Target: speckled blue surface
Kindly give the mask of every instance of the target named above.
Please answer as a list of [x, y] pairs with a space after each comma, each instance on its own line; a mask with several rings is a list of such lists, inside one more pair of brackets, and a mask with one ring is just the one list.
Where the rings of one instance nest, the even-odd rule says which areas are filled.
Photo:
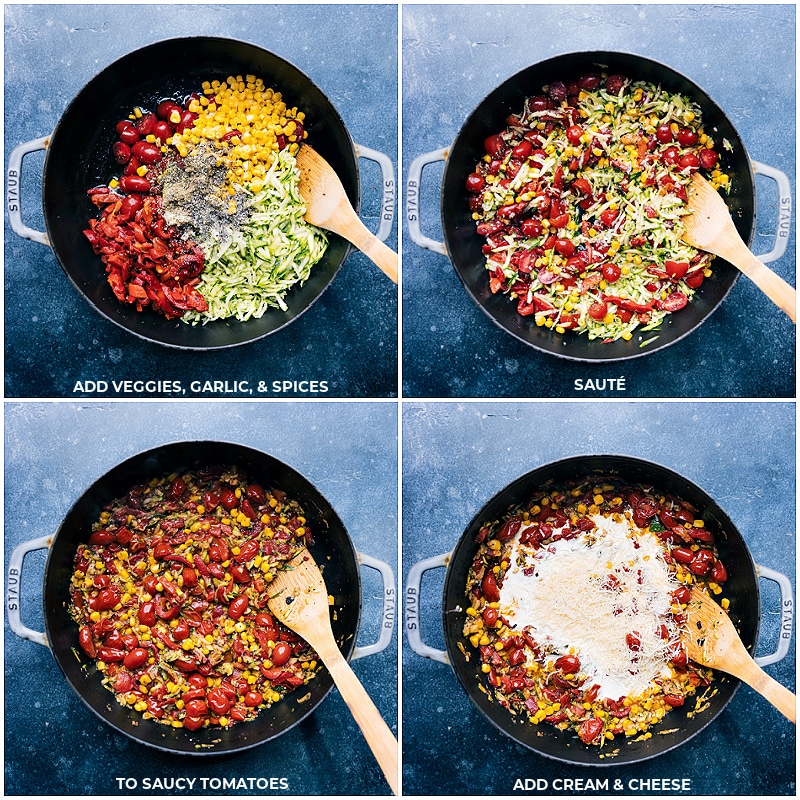
[[[6, 222], [5, 264], [6, 388], [7, 397], [81, 397], [73, 392], [76, 380], [148, 379], [177, 380], [248, 380], [254, 390], [259, 380], [328, 380], [328, 397], [388, 397], [397, 395], [397, 288], [362, 253], [352, 252], [334, 281], [313, 308], [282, 331], [257, 342], [217, 353], [187, 353], [143, 342], [99, 316], [76, 292], [48, 247], [16, 237]], [[214, 35], [250, 41], [287, 59], [317, 83], [340, 114], [354, 142], [397, 158], [397, 8], [389, 5], [137, 5], [123, 3], [94, 5], [10, 5], [5, 7], [5, 150], [51, 133], [68, 103], [91, 78], [122, 55], [154, 41], [184, 35]], [[22, 180], [23, 219], [29, 226], [42, 231], [41, 177], [42, 153], [25, 158]], [[381, 173], [375, 164], [362, 160], [362, 220], [374, 232], [381, 212]], [[398, 237], [393, 231], [387, 243], [396, 250]], [[288, 391], [284, 396], [301, 396], [302, 392]]]
[[[636, 53], [664, 63], [693, 80], [709, 94], [733, 122], [751, 158], [783, 170], [795, 184], [795, 5], [569, 4], [475, 5], [408, 5], [403, 7], [403, 176], [415, 156], [450, 146], [469, 115], [486, 95], [518, 71], [554, 55], [573, 51], [614, 50]], [[403, 394], [410, 397], [795, 397], [795, 329], [787, 317], [746, 279], [740, 279], [723, 305], [693, 335], [653, 355], [613, 365], [584, 364], [563, 360], [521, 344], [490, 321], [466, 293], [448, 259], [418, 247], [404, 233], [403, 330]], [[770, 250], [776, 227], [777, 192], [771, 180], [757, 178], [757, 227], [752, 248], [757, 254]], [[439, 207], [442, 164], [425, 168], [419, 200], [422, 229], [431, 238], [442, 242]], [[574, 380], [615, 378], [626, 377], [626, 391], [576, 391]], [[790, 233], [788, 252], [770, 268], [795, 285], [795, 232]]]
[[[270, 453], [308, 478], [337, 511], [358, 550], [388, 563], [397, 576], [397, 412], [396, 403], [225, 403], [47, 403], [5, 404], [5, 558], [17, 544], [55, 532], [71, 506], [92, 483], [128, 456], [172, 440], [210, 439], [238, 442]], [[5, 794], [78, 795], [152, 794], [119, 790], [115, 778], [173, 777], [242, 778], [287, 778], [284, 791], [198, 791], [199, 781], [189, 794], [381, 795], [390, 793], [378, 765], [336, 689], [308, 719], [272, 742], [232, 756], [200, 759], [167, 755], [127, 739], [96, 718], [71, 691], [48, 649], [13, 635], [5, 623]], [[397, 736], [397, 633], [385, 651], [353, 662], [353, 669]], [[362, 620], [359, 644], [377, 642], [381, 619], [382, 588], [377, 571], [362, 568]], [[22, 619], [30, 628], [42, 630], [41, 598], [44, 552], [26, 558], [23, 585]]]
[[[403, 573], [422, 559], [450, 552], [475, 514], [492, 497], [513, 480], [539, 466], [564, 457], [583, 454], [618, 454], [635, 456], [664, 465], [697, 484], [722, 506], [743, 536], [756, 563], [784, 572], [795, 586], [795, 408], [793, 403], [534, 403], [481, 401], [464, 403], [403, 403]], [[555, 778], [620, 780], [625, 790], [633, 778], [689, 779], [692, 795], [796, 795], [795, 727], [748, 687], [742, 687], [713, 724], [682, 747], [642, 764], [601, 769], [571, 767], [534, 754], [497, 731], [471, 703], [450, 667], [414, 654], [404, 638], [402, 663], [404, 732], [404, 792], [425, 795], [511, 795], [516, 778], [545, 779], [552, 790], [526, 794], [572, 794], [552, 789]], [[426, 573], [419, 596], [423, 642], [443, 650], [441, 603], [444, 569]], [[780, 616], [779, 594], [773, 583], [761, 580], [761, 631], [756, 654], [772, 653], [778, 640]], [[772, 677], [793, 690], [795, 683], [795, 636], [786, 659], [765, 668]], [[612, 790], [601, 794], [638, 794]]]

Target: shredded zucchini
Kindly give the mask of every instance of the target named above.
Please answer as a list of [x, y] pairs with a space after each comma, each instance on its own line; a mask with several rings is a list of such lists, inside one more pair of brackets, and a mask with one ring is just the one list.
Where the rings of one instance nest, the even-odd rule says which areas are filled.
[[198, 289], [208, 303], [208, 312], [187, 312], [182, 319], [191, 324], [205, 323], [217, 319], [234, 318], [241, 321], [262, 317], [270, 307], [288, 310], [284, 298], [291, 287], [306, 282], [312, 268], [321, 258], [327, 246], [327, 238], [324, 232], [304, 220], [305, 206], [298, 190], [299, 173], [293, 155], [284, 149], [274, 161], [264, 179], [264, 187], [249, 200], [250, 213], [245, 223], [225, 242], [215, 239], [199, 242], [205, 254], [205, 267]]

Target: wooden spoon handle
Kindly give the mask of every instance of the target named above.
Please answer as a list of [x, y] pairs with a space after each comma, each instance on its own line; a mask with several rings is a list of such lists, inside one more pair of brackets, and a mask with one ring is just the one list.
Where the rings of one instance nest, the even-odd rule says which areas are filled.
[[730, 242], [724, 252], [717, 253], [733, 264], [752, 281], [780, 308], [796, 323], [796, 290], [753, 255], [743, 242]]
[[796, 723], [796, 696], [784, 686], [776, 681], [751, 660], [746, 669], [742, 669], [738, 672], [738, 676], [766, 699], [793, 723]]
[[346, 231], [341, 229], [338, 231], [369, 258], [396, 284], [398, 283], [398, 255], [368, 229], [363, 223], [358, 216], [353, 213]]
[[332, 651], [325, 653], [323, 660], [342, 696], [365, 737], [394, 794], [398, 795], [399, 787], [398, 756], [398, 742], [361, 683], [337, 648]]

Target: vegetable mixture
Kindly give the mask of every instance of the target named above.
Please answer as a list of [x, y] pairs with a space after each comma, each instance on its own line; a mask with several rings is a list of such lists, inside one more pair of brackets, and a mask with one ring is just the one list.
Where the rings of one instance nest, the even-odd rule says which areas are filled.
[[111, 150], [123, 173], [108, 184], [90, 189], [88, 194], [100, 211], [83, 233], [105, 265], [108, 281], [117, 299], [140, 310], [148, 306], [167, 317], [195, 324], [231, 317], [242, 321], [261, 317], [271, 307], [287, 309], [284, 297], [292, 286], [303, 283], [328, 246], [324, 232], [304, 221], [305, 207], [299, 193], [295, 155], [306, 136], [303, 111], [287, 107], [280, 93], [265, 87], [261, 79], [249, 75], [202, 83], [202, 93], [193, 94], [181, 104], [173, 100], [162, 100], [152, 112], [137, 108], [116, 126], [117, 139]]
[[79, 627], [78, 644], [103, 675], [103, 683], [120, 703], [166, 725], [193, 731], [208, 726], [226, 727], [250, 719], [314, 677], [320, 665], [310, 646], [267, 612], [268, 588], [278, 570], [313, 539], [300, 506], [277, 490], [266, 490], [235, 468], [213, 467], [156, 478], [134, 488], [103, 510], [87, 543], [76, 549], [69, 612]]
[[692, 584], [719, 595], [728, 576], [714, 545], [714, 537], [695, 508], [673, 496], [660, 494], [651, 487], [628, 485], [613, 477], [594, 477], [544, 489], [528, 503], [511, 511], [505, 518], [483, 524], [478, 536], [479, 548], [469, 572], [464, 636], [477, 653], [488, 691], [517, 718], [537, 726], [545, 721], [560, 729], [573, 731], [584, 744], [601, 746], [619, 737], [651, 738], [650, 728], [694, 696], [692, 715], [703, 710], [711, 693], [712, 671], [689, 661], [679, 637]]
[[716, 189], [729, 191], [729, 176], [720, 169], [717, 145], [703, 128], [701, 109], [685, 97], [665, 91], [658, 86], [617, 75], [588, 74], [571, 83], [553, 82], [541, 94], [528, 98], [521, 113], [508, 118], [505, 130], [485, 140], [486, 154], [466, 180], [470, 208], [483, 244], [491, 292], [508, 294], [522, 316], [533, 316], [536, 324], [563, 334], [567, 329], [601, 341], [630, 340], [637, 325], [648, 331], [657, 328], [667, 315], [685, 307], [704, 279], [710, 276], [712, 256], [681, 241], [689, 181], [693, 172], [702, 169]]

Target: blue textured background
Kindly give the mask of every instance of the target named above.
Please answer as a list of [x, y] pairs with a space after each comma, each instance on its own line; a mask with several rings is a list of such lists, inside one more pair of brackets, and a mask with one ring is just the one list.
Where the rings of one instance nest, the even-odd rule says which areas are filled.
[[[237, 349], [211, 353], [182, 352], [141, 341], [99, 316], [72, 287], [49, 248], [17, 237], [5, 223], [6, 397], [72, 397], [76, 379], [150, 378], [176, 380], [205, 379], [249, 380], [254, 390], [258, 380], [328, 380], [328, 397], [388, 397], [397, 395], [397, 288], [361, 253], [353, 252], [327, 291], [308, 312], [279, 333]], [[5, 158], [16, 145], [51, 133], [68, 103], [91, 78], [116, 59], [148, 43], [181, 35], [215, 35], [249, 41], [286, 58], [316, 83], [340, 113], [355, 143], [386, 153], [397, 164], [397, 8], [390, 5], [133, 5], [121, 3], [93, 5], [6, 5], [5, 10]], [[22, 180], [23, 219], [30, 226], [42, 231], [41, 194], [42, 153], [25, 158]], [[380, 209], [381, 175], [377, 166], [362, 159], [362, 218], [371, 230], [377, 230]], [[387, 243], [396, 250], [397, 238], [393, 231]]]
[[[795, 5], [667, 5], [633, 4], [574, 5], [538, 4], [408, 5], [403, 8], [403, 175], [414, 157], [452, 145], [463, 123], [484, 97], [516, 72], [552, 56], [572, 51], [613, 50], [636, 53], [664, 63], [693, 80], [711, 96], [732, 121], [752, 159], [780, 169], [795, 181]], [[418, 247], [404, 234], [403, 326], [404, 394], [411, 397], [583, 397], [574, 387], [574, 379], [626, 377], [626, 392], [588, 392], [587, 396], [646, 397], [795, 397], [795, 326], [751, 283], [742, 277], [722, 306], [690, 337], [653, 355], [609, 366], [575, 363], [529, 348], [498, 328], [481, 312], [462, 286], [448, 259]], [[776, 228], [777, 192], [773, 181], [758, 177], [757, 226], [753, 246], [755, 253], [770, 251]], [[422, 179], [420, 210], [423, 231], [434, 240], [442, 241], [439, 210], [442, 164], [427, 166]], [[790, 283], [795, 284], [795, 232], [791, 233], [786, 254], [770, 267]]]
[[[403, 410], [403, 575], [419, 560], [450, 552], [473, 517], [488, 500], [516, 478], [541, 465], [568, 456], [586, 454], [618, 454], [635, 456], [664, 465], [696, 483], [723, 507], [744, 538], [756, 563], [788, 575], [795, 586], [796, 528], [795, 458], [795, 408], [793, 403], [527, 403], [511, 402], [405, 403]], [[627, 781], [633, 778], [691, 779], [691, 795], [795, 795], [795, 727], [748, 687], [742, 687], [716, 721], [684, 746], [642, 764], [601, 769], [565, 765], [534, 754], [500, 733], [471, 703], [450, 667], [414, 654], [403, 639], [404, 791], [408, 794], [511, 795], [515, 778], [606, 778]], [[419, 598], [423, 642], [443, 650], [441, 603], [444, 569], [426, 572]], [[778, 640], [780, 617], [779, 593], [772, 582], [761, 580], [761, 628], [757, 654], [772, 653]], [[795, 636], [786, 659], [765, 668], [772, 677], [793, 690], [795, 679]]]
[[[15, 545], [55, 532], [69, 509], [86, 489], [111, 468], [133, 454], [174, 440], [207, 439], [238, 442], [265, 451], [296, 469], [317, 487], [338, 513], [359, 551], [388, 563], [397, 576], [397, 412], [396, 403], [113, 403], [43, 403], [5, 404], [5, 563]], [[132, 794], [117, 789], [116, 777], [287, 777], [290, 795], [388, 794], [388, 787], [368, 747], [336, 688], [308, 719], [272, 742], [235, 755], [199, 759], [165, 754], [132, 741], [97, 719], [70, 689], [47, 648], [16, 637], [5, 624], [5, 794], [10, 795], [99, 795]], [[397, 633], [386, 651], [354, 661], [352, 668], [397, 736]], [[30, 628], [42, 631], [43, 551], [26, 557], [22, 588], [22, 619]], [[383, 589], [377, 571], [362, 567], [362, 622], [359, 643], [366, 646], [379, 638]], [[221, 794], [196, 790], [188, 794]], [[231, 794], [266, 794], [258, 791]]]

